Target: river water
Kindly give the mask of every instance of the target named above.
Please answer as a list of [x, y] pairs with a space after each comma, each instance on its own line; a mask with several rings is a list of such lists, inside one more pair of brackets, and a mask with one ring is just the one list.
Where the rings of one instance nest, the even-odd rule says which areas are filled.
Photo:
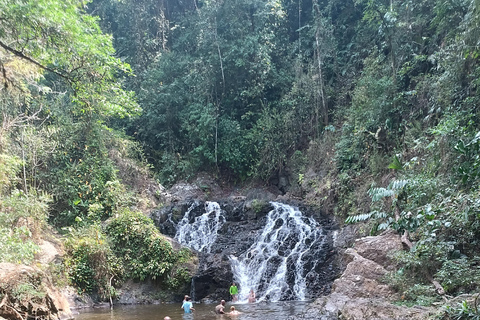
[[232, 304], [227, 302], [225, 310], [229, 311], [231, 306], [234, 305], [236, 309], [242, 313], [234, 316], [224, 315], [216, 315], [214, 312], [215, 304], [194, 304], [195, 310], [193, 314], [184, 314], [181, 308], [181, 303], [175, 304], [174, 303], [154, 305], [115, 306], [112, 311], [108, 308], [90, 309], [82, 311], [75, 315], [75, 320], [141, 320], [145, 319], [152, 320], [163, 320], [164, 316], [169, 316], [173, 320], [229, 320], [233, 319], [240, 320], [281, 320], [286, 319], [290, 316], [298, 315], [307, 309], [308, 302], [304, 301], [286, 301], [284, 302], [265, 302], [249, 304]]

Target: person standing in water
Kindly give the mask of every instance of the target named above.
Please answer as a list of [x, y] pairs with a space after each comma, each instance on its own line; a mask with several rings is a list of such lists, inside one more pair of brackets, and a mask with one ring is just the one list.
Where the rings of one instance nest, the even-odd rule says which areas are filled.
[[238, 291], [238, 289], [235, 283], [232, 283], [231, 288], [230, 286], [229, 292], [232, 298], [232, 301], [235, 302], [237, 301]]
[[256, 300], [255, 294], [253, 290], [254, 289], [251, 289], [249, 294], [248, 301], [249, 303], [253, 303], [257, 301]]
[[191, 301], [191, 298], [187, 296], [185, 299], [184, 303], [183, 303], [181, 308], [185, 310], [183, 311], [186, 313], [191, 313], [195, 310]]

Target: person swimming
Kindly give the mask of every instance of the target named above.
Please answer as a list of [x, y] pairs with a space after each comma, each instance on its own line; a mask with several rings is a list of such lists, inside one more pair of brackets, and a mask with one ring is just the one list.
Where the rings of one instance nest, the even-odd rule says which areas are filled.
[[225, 302], [226, 304], [225, 300], [221, 300], [220, 304], [215, 307], [215, 313], [218, 314], [225, 314], [224, 307], [225, 309]]
[[231, 306], [230, 310], [232, 310], [227, 314], [233, 315], [237, 315], [242, 313], [238, 311], [237, 311], [234, 306]]

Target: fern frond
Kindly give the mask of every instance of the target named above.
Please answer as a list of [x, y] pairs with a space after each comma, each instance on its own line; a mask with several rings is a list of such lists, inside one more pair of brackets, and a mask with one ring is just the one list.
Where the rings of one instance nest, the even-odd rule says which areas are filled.
[[375, 218], [378, 219], [382, 219], [387, 218], [388, 214], [386, 212], [382, 211], [374, 211], [375, 215]]
[[399, 190], [404, 188], [409, 182], [408, 180], [395, 180], [391, 182], [389, 186], [389, 189], [395, 190]]
[[384, 198], [393, 196], [396, 193], [392, 190], [380, 187], [378, 188], [371, 188], [368, 192], [369, 196], [371, 197], [373, 202], [379, 201], [380, 200]]
[[373, 212], [356, 215], [348, 217], [345, 221], [345, 223], [353, 223], [365, 221], [371, 218], [376, 212], [377, 211], [373, 211]]
[[388, 229], [390, 224], [388, 222], [384, 222], [384, 223], [379, 224], [377, 228], [379, 230], [384, 230]]

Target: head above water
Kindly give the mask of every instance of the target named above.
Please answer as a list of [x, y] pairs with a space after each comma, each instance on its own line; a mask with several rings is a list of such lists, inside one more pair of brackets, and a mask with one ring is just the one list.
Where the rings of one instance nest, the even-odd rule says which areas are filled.
[[232, 310], [230, 311], [232, 311], [236, 310], [235, 309], [234, 305], [233, 307], [232, 305], [230, 309]]
[[172, 319], [168, 316], [164, 317], [164, 320], [170, 320]]
[[225, 305], [226, 301], [225, 300], [221, 300], [220, 304], [221, 303], [223, 305]]

